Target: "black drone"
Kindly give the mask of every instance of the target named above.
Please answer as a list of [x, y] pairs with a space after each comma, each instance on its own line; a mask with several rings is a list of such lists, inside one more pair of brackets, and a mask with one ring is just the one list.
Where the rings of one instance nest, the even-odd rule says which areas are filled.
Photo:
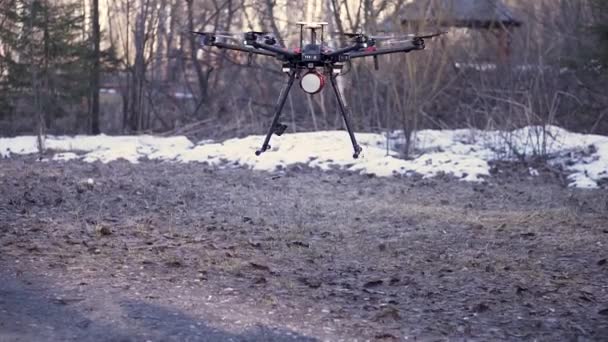
[[[219, 48], [247, 52], [250, 60], [254, 54], [274, 57], [283, 62], [282, 71], [289, 76], [288, 82], [283, 89], [280, 95], [272, 123], [261, 148], [254, 153], [258, 156], [271, 148], [269, 144], [272, 134], [280, 136], [285, 132], [287, 126], [279, 122], [280, 116], [290, 90], [296, 78], [300, 78], [300, 86], [305, 93], [312, 94], [320, 93], [325, 84], [325, 79], [329, 78], [354, 149], [353, 158], [358, 158], [362, 150], [361, 146], [357, 142], [347, 113], [347, 109], [336, 82], [336, 77], [340, 75], [344, 64], [355, 58], [368, 57], [373, 57], [375, 68], [378, 69], [378, 56], [383, 54], [400, 53], [406, 53], [417, 50], [423, 50], [425, 46], [424, 39], [431, 38], [439, 35], [444, 32], [426, 35], [386, 36], [369, 36], [362, 33], [347, 33], [343, 34], [351, 40], [351, 45], [336, 49], [330, 49], [324, 42], [324, 27], [328, 24], [324, 22], [307, 23], [298, 21], [300, 28], [300, 47], [293, 50], [288, 49], [279, 45], [276, 38], [267, 32], [252, 31], [244, 33], [242, 44], [238, 44], [227, 42], [237, 36], [227, 32], [192, 32], [201, 36], [201, 45], [206, 46], [214, 46]], [[376, 46], [377, 40], [385, 40], [398, 45], [384, 48]], [[310, 30], [310, 42], [304, 46], [304, 29]], [[320, 43], [317, 42], [317, 30], [320, 30]]]

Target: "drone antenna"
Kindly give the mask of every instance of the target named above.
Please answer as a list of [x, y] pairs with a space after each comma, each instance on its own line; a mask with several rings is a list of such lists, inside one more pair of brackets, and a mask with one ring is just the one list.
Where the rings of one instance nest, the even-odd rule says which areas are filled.
[[303, 34], [304, 24], [302, 23], [298, 23], [299, 26], [300, 24], [300, 50], [302, 50], [303, 46]]
[[320, 45], [323, 46], [324, 44], [324, 25], [321, 25], [321, 41]]

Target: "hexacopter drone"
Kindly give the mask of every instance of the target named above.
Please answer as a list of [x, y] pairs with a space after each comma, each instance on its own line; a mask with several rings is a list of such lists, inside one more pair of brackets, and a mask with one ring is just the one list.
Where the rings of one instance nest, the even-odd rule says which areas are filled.
[[[444, 32], [426, 35], [386, 36], [369, 36], [362, 33], [347, 33], [343, 35], [350, 39], [352, 44], [343, 48], [331, 49], [324, 43], [324, 27], [328, 24], [324, 22], [298, 22], [300, 29], [300, 47], [293, 50], [288, 49], [279, 45], [276, 38], [267, 32], [251, 31], [243, 33], [243, 44], [231, 43], [227, 40], [235, 39], [236, 35], [226, 32], [191, 32], [202, 36], [201, 44], [205, 46], [214, 46], [218, 48], [248, 52], [250, 62], [253, 54], [271, 56], [283, 62], [282, 71], [289, 76], [288, 82], [281, 92], [272, 122], [261, 148], [254, 153], [258, 156], [272, 147], [269, 144], [273, 133], [280, 136], [285, 132], [287, 126], [279, 122], [282, 110], [290, 90], [296, 78], [300, 78], [300, 86], [303, 91], [311, 95], [320, 92], [324, 87], [326, 78], [329, 78], [354, 150], [353, 158], [358, 158], [362, 150], [361, 146], [357, 142], [350, 121], [345, 104], [336, 82], [336, 77], [340, 75], [344, 64], [355, 58], [368, 57], [373, 57], [375, 68], [379, 69], [377, 57], [384, 54], [399, 53], [406, 53], [416, 50], [421, 50], [425, 48], [424, 39], [438, 36]], [[390, 40], [398, 46], [385, 47], [376, 47], [377, 40]], [[304, 46], [304, 29], [310, 30], [310, 41]], [[320, 42], [317, 42], [317, 30], [320, 30]]]

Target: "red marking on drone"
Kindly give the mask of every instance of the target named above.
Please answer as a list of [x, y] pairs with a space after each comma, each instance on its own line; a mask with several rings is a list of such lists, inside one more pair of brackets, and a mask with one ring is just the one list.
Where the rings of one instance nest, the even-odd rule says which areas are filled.
[[367, 48], [366, 47], [365, 52], [372, 52], [377, 51], [377, 48], [375, 46], [371, 46]]

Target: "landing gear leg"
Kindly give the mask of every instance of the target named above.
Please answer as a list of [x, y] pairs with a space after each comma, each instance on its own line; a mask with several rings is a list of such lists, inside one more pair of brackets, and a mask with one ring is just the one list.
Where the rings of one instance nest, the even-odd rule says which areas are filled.
[[340, 109], [346, 127], [354, 150], [353, 158], [357, 159], [362, 151], [361, 147], [357, 142], [353, 131], [351, 125], [346, 106], [345, 105], [343, 99], [336, 82], [336, 76], [332, 75], [330, 78], [332, 86], [334, 90]]
[[283, 108], [285, 104], [287, 97], [296, 77], [297, 72], [295, 69], [290, 72], [288, 82], [284, 88], [282, 89], [272, 123], [269, 129], [264, 142], [261, 148], [254, 153], [259, 156], [266, 151], [271, 148], [269, 143], [273, 134], [282, 135], [287, 127], [286, 125], [279, 123], [279, 119]]

